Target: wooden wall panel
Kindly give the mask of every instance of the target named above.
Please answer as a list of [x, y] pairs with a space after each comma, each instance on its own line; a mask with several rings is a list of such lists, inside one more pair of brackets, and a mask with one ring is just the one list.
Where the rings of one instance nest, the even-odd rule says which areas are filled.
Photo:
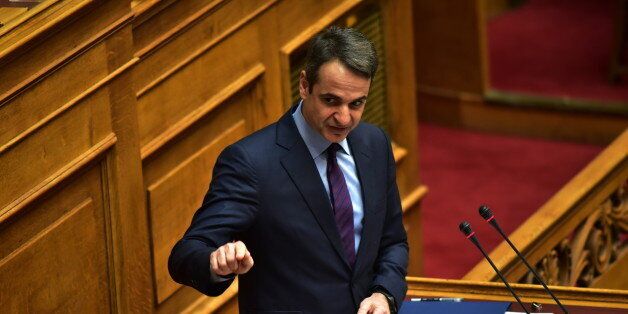
[[[0, 120], [0, 204], [0, 281], [1, 307], [10, 306], [10, 312], [144, 312], [150, 310], [150, 281], [142, 278], [150, 278], [149, 262], [146, 220], [141, 187], [141, 171], [137, 141], [137, 125], [134, 93], [129, 82], [128, 71], [136, 61], [132, 57], [132, 33], [128, 23], [132, 18], [129, 3], [124, 1], [63, 0], [65, 10], [44, 11], [21, 25], [18, 31], [0, 35]], [[134, 173], [140, 184], [134, 186]]]
[[190, 126], [183, 132], [166, 145], [162, 149], [145, 160], [143, 166], [144, 170], [143, 174], [146, 187], [158, 181], [182, 162], [209, 144], [216, 138], [243, 120], [245, 121], [247, 134], [255, 130], [251, 117], [257, 108], [263, 104], [259, 92], [261, 88], [260, 81], [252, 81], [240, 91], [222, 102]]
[[102, 183], [101, 168], [97, 163], [78, 178], [49, 197], [27, 208], [15, 216], [0, 229], [0, 296], [3, 313], [30, 312], [107, 312], [110, 308], [110, 287], [108, 260], [108, 238], [106, 230], [104, 201], [102, 197]]
[[[144, 146], [166, 131], [167, 127], [182, 119], [223, 89], [243, 75], [258, 63], [260, 50], [256, 29], [252, 27], [242, 30], [220, 44], [170, 76], [150, 91], [138, 99], [138, 114], [140, 130], [140, 144]], [[144, 73], [137, 72], [136, 76], [143, 76]]]
[[[189, 17], [202, 12], [208, 12], [216, 9], [216, 7], [226, 1], [220, 0], [207, 0], [185, 1], [167, 0], [153, 5], [140, 5], [134, 8], [137, 12], [133, 27], [135, 51], [141, 51], [155, 45], [155, 43], [167, 39], [174, 29], [181, 28], [178, 26], [187, 22]], [[150, 6], [150, 11], [144, 9]]]
[[[138, 65], [136, 72], [141, 74], [136, 79], [139, 95], [145, 93], [149, 86], [155, 85], [155, 80], [161, 80], [165, 76], [170, 75], [172, 71], [184, 66], [192, 60], [218, 44], [269, 7], [272, 2], [268, 3], [261, 1], [239, 0], [227, 2], [218, 6], [215, 1], [207, 5], [203, 11], [195, 13], [179, 25], [169, 33], [163, 35], [153, 41], [146, 47], [136, 53], [142, 58], [142, 62]], [[150, 25], [155, 24], [152, 19], [139, 26], [143, 28], [146, 24]], [[149, 34], [136, 34], [140, 39], [145, 40], [142, 35], [152, 38]], [[257, 43], [253, 42], [251, 47], [259, 47]]]
[[[81, 95], [83, 91], [105, 77], [108, 73], [106, 58], [107, 53], [105, 45], [101, 43], [65, 66], [54, 72], [45, 80], [35, 84], [12, 100], [0, 107], [0, 120], [12, 122], [0, 124], [0, 146], [8, 141], [65, 105], [69, 103], [72, 99]], [[48, 101], [40, 101], [44, 98]], [[75, 79], [68, 79], [70, 77]]]
[[[0, 102], [8, 95], [23, 88], [32, 82], [41, 80], [59, 67], [72, 61], [74, 57], [86, 51], [93, 45], [115, 30], [121, 20], [128, 19], [128, 4], [123, 1], [103, 1], [85, 0], [73, 0], [69, 1], [61, 1], [67, 8], [54, 13], [47, 14], [51, 20], [49, 24], [30, 26], [12, 41], [7, 38], [14, 34], [10, 33], [0, 37], [0, 66], [2, 70], [0, 76]], [[102, 14], [94, 14], [94, 9], [100, 10]]]
[[[111, 120], [100, 118], [110, 116], [108, 98], [106, 89], [102, 89], [83, 102], [62, 113], [35, 132], [20, 135], [21, 141], [15, 142], [9, 146], [5, 145], [0, 158], [0, 164], [7, 169], [23, 169], [18, 176], [0, 176], [0, 205], [3, 213], [18, 205], [19, 200], [31, 193], [47, 180], [63, 169], [68, 164], [80, 157], [112, 133]], [[30, 166], [24, 168], [25, 164]]]

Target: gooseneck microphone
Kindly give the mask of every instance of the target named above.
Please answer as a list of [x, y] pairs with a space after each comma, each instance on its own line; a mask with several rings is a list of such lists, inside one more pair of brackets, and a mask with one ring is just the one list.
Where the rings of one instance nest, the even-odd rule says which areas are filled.
[[472, 230], [470, 225], [467, 221], [463, 221], [459, 225], [460, 230], [471, 242], [475, 244], [500, 278], [510, 292], [519, 304], [527, 314], [531, 314], [530, 313], [523, 304], [517, 295], [508, 283], [501, 273], [496, 267], [493, 262], [490, 258], [486, 253], [478, 241], [474, 231]]
[[541, 283], [545, 290], [554, 300], [564, 313], [569, 313], [566, 309], [560, 302], [558, 299], [551, 291], [535, 270], [530, 266], [528, 262], [525, 258], [508, 238], [500, 227], [496, 220], [494, 215], [488, 206], [483, 205], [478, 208], [479, 213], [489, 224], [495, 228], [498, 232], [506, 241], [517, 255], [524, 263], [527, 267], [533, 274], [537, 280]]

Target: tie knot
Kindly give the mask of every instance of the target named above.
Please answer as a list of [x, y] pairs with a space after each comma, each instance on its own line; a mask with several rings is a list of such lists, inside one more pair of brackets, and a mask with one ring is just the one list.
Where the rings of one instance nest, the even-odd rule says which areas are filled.
[[328, 147], [327, 151], [328, 153], [328, 157], [334, 157], [336, 156], [336, 152], [343, 148], [337, 143], [333, 143]]

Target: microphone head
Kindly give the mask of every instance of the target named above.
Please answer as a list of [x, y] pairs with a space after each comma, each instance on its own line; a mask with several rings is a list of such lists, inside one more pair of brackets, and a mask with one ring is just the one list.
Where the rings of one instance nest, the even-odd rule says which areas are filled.
[[462, 233], [466, 236], [468, 236], [473, 233], [470, 223], [466, 221], [464, 221], [459, 224], [459, 228]]
[[487, 220], [494, 216], [492, 212], [489, 207], [485, 205], [481, 205], [478, 210], [480, 215], [486, 220]]

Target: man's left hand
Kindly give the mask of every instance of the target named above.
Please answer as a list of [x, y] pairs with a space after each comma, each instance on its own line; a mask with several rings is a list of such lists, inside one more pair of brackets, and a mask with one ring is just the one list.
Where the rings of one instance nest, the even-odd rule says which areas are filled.
[[386, 297], [382, 293], [376, 292], [369, 297], [363, 300], [361, 303], [357, 314], [390, 314], [388, 302]]

